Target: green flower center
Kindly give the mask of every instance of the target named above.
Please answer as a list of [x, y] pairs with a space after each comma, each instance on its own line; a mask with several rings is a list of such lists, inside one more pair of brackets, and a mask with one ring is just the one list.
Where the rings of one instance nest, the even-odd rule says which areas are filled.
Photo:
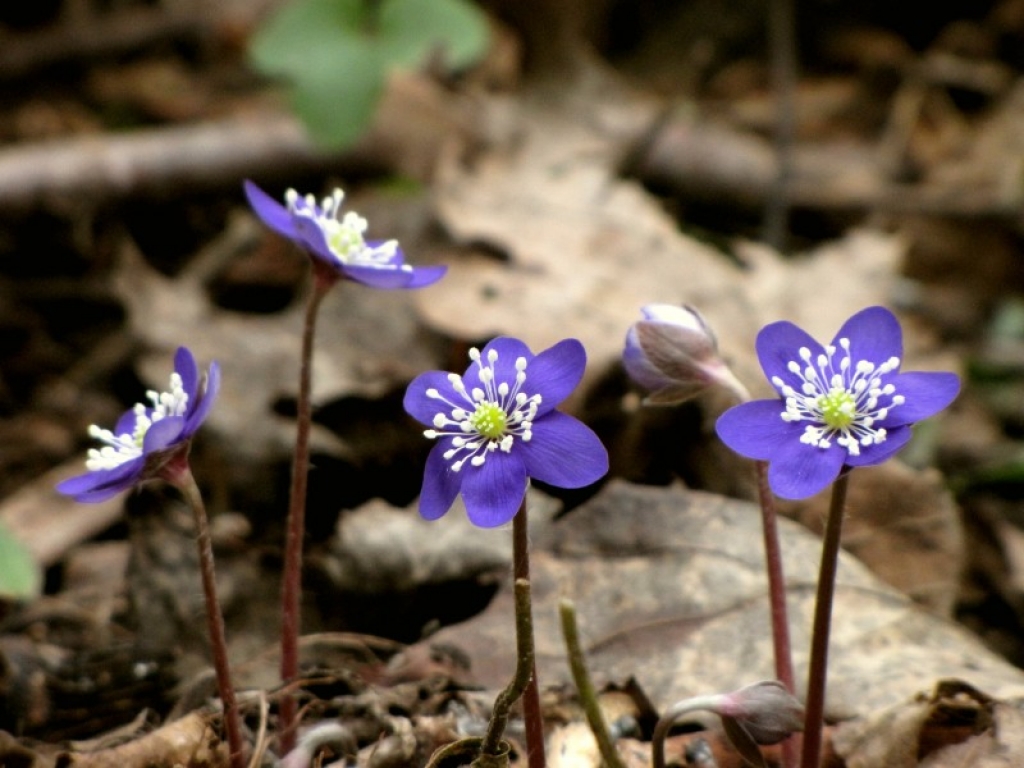
[[476, 432], [487, 439], [496, 440], [504, 435], [507, 427], [507, 416], [505, 412], [498, 404], [491, 402], [481, 402], [476, 405], [474, 412], [470, 415], [468, 420]]
[[832, 429], [841, 430], [850, 426], [857, 417], [857, 402], [853, 395], [844, 388], [833, 388], [827, 394], [820, 396], [818, 405], [820, 409], [822, 422]]
[[828, 450], [834, 442], [852, 456], [860, 456], [862, 448], [883, 443], [887, 438], [887, 431], [883, 425], [892, 409], [905, 404], [905, 396], [897, 394], [895, 382], [885, 382], [890, 375], [897, 376], [901, 360], [894, 356], [878, 363], [867, 360], [854, 361], [850, 352], [851, 346], [849, 339], [844, 337], [825, 347], [816, 357], [807, 346], [798, 350], [799, 360], [792, 360], [786, 365], [791, 377], [787, 382], [779, 375], [772, 376], [772, 382], [783, 397], [785, 408], [780, 415], [784, 422], [805, 424], [800, 443]]

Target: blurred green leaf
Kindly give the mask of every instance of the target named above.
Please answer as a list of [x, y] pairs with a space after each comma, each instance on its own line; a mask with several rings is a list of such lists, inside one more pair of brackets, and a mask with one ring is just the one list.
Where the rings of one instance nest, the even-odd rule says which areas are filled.
[[11, 599], [28, 599], [38, 595], [41, 584], [40, 569], [25, 546], [13, 536], [6, 526], [0, 525], [0, 598]]
[[290, 80], [293, 107], [318, 144], [338, 149], [354, 142], [369, 126], [391, 67], [417, 67], [435, 52], [443, 54], [442, 61], [451, 67], [464, 67], [483, 54], [488, 40], [488, 26], [480, 11], [465, 0], [298, 0], [283, 7], [254, 37], [250, 45], [251, 61], [261, 70]]
[[485, 18], [477, 8], [464, 0], [384, 0], [381, 8], [379, 41], [388, 64], [411, 68], [419, 65], [431, 54], [440, 51], [442, 63], [455, 70], [468, 66], [485, 54], [489, 32]]

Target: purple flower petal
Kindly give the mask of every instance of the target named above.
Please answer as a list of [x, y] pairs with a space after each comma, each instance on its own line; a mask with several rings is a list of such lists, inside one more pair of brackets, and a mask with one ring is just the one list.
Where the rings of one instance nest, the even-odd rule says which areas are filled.
[[559, 412], [552, 412], [534, 422], [532, 439], [518, 446], [527, 472], [531, 477], [553, 486], [568, 489], [584, 487], [597, 481], [608, 473], [609, 463], [607, 450], [593, 431], [575, 418]]
[[336, 269], [350, 279], [370, 287], [387, 290], [410, 288], [416, 277], [414, 270], [407, 270], [395, 267], [377, 267], [346, 264], [335, 261]]
[[[516, 360], [520, 357], [526, 358], [528, 365], [527, 384], [526, 388], [527, 394], [534, 394], [536, 385], [533, 381], [529, 371], [535, 356], [526, 344], [520, 340], [510, 337], [495, 337], [482, 348], [480, 360], [485, 366], [489, 365], [489, 352], [494, 351], [499, 354], [493, 365], [495, 382], [508, 382], [510, 387], [514, 384], [517, 372], [515, 366]], [[471, 389], [477, 386], [481, 386], [478, 374], [479, 370], [477, 363], [473, 362], [467, 368], [463, 378], [467, 387]]]
[[586, 354], [583, 346], [577, 339], [566, 339], [536, 355], [529, 363], [526, 372], [527, 376], [524, 388], [528, 394], [539, 394], [542, 398], [537, 414], [542, 415], [550, 412], [567, 398], [580, 382], [584, 373], [586, 364]]
[[850, 455], [846, 457], [846, 465], [853, 467], [877, 465], [889, 459], [905, 445], [912, 436], [912, 429], [905, 425], [896, 427], [887, 431], [886, 440], [879, 444], [873, 444], [869, 446], [861, 446], [859, 456]]
[[198, 404], [187, 418], [187, 422], [183, 431], [184, 436], [189, 437], [195, 433], [205, 420], [215, 402], [220, 389], [221, 373], [218, 363], [214, 361], [210, 363], [204, 388]]
[[294, 225], [300, 244], [315, 258], [337, 269], [343, 267], [342, 263], [329, 247], [323, 231], [318, 223], [312, 216], [295, 214], [294, 219]]
[[293, 240], [298, 238], [298, 233], [295, 227], [292, 214], [282, 205], [268, 195], [250, 180], [245, 180], [243, 184], [244, 191], [250, 205], [263, 223], [282, 236]]
[[181, 376], [182, 382], [182, 387], [189, 397], [191, 406], [196, 397], [198, 381], [198, 369], [193, 355], [189, 349], [183, 346], [178, 348], [175, 355], [174, 370]]
[[789, 441], [781, 445], [769, 464], [768, 478], [771, 489], [780, 498], [793, 500], [807, 498], [823, 490], [838, 477], [847, 456], [847, 451], [833, 441], [830, 448], [824, 449], [794, 441]]
[[[898, 373], [898, 362], [902, 355], [902, 333], [897, 318], [884, 307], [868, 307], [846, 321], [832, 342], [835, 352], [830, 355], [803, 331], [787, 321], [768, 325], [758, 336], [757, 351], [768, 379], [781, 378], [785, 386], [775, 385], [785, 398], [774, 401], [757, 401], [732, 408], [719, 418], [716, 428], [723, 441], [741, 455], [770, 462], [769, 478], [773, 491], [784, 498], [805, 498], [823, 489], [846, 467], [877, 465], [893, 456], [911, 437], [910, 425], [947, 407], [959, 392], [959, 378], [950, 373]], [[793, 361], [801, 368], [796, 373], [788, 370]], [[870, 395], [863, 387], [870, 381]], [[804, 347], [810, 356], [799, 354]]]
[[[134, 433], [137, 421], [139, 420], [134, 408], [126, 411], [120, 416], [117, 423], [112, 431], [115, 436], [120, 436], [126, 434], [130, 435]], [[146, 409], [147, 418], [151, 415], [153, 409]]]
[[[471, 409], [471, 405], [465, 402], [461, 395], [456, 392], [448, 378], [448, 374], [442, 371], [429, 371], [418, 376], [409, 384], [403, 399], [403, 406], [406, 412], [423, 424], [432, 427], [434, 416], [441, 411], [448, 413], [450, 409], [443, 400], [458, 404], [462, 407]], [[428, 397], [427, 393], [431, 389], [436, 389], [444, 400]]]
[[850, 354], [854, 364], [865, 359], [879, 365], [893, 357], [902, 358], [902, 332], [898, 320], [887, 308], [875, 306], [860, 311], [847, 320], [836, 335], [833, 343], [838, 346], [839, 339], [846, 338], [850, 340]]
[[[433, 519], [444, 514], [461, 491], [470, 520], [481, 528], [502, 525], [512, 519], [522, 502], [530, 475], [560, 487], [574, 488], [593, 483], [608, 471], [608, 455], [594, 432], [573, 418], [554, 411], [540, 412], [536, 396], [555, 402], [565, 398], [583, 374], [585, 352], [577, 340], [566, 340], [535, 356], [521, 340], [501, 336], [488, 343], [456, 382], [475, 395], [472, 403], [454, 388], [447, 374], [438, 370], [421, 374], [409, 384], [403, 402], [406, 411], [422, 423], [433, 427], [435, 417], [441, 412], [446, 422], [428, 435], [439, 440], [427, 462], [420, 505], [423, 516]], [[526, 362], [523, 386], [518, 386], [516, 361], [522, 357]], [[426, 395], [436, 389], [441, 398]]]
[[514, 451], [509, 453], [498, 450], [489, 453], [484, 463], [477, 468], [468, 464], [460, 471], [466, 475], [463, 479], [461, 491], [469, 519], [475, 525], [486, 528], [501, 526], [511, 521], [519, 509], [526, 494], [528, 476], [520, 453]]
[[419, 505], [420, 515], [427, 520], [436, 520], [448, 512], [459, 492], [465, 475], [461, 472], [453, 472], [450, 467], [450, 463], [442, 454], [452, 446], [449, 438], [438, 442], [431, 451], [426, 463]]
[[[216, 363], [211, 363], [208, 374], [201, 378], [192, 352], [183, 346], [178, 348], [175, 355], [175, 371], [181, 379], [181, 387], [188, 395], [188, 401], [183, 404], [178, 392], [162, 393], [153, 398], [156, 405], [149, 407], [138, 405], [122, 414], [113, 432], [116, 439], [103, 439], [111, 456], [103, 455], [103, 463], [110, 464], [121, 461], [118, 465], [108, 469], [93, 470], [57, 485], [58, 491], [71, 495], [81, 502], [102, 501], [158, 473], [155, 464], [148, 459], [155, 454], [170, 450], [188, 440], [205, 419], [217, 395], [220, 381], [220, 369]], [[144, 429], [140, 456], [135, 441], [124, 441], [120, 439], [124, 434], [135, 436], [141, 421]]]
[[798, 390], [802, 381], [787, 367], [794, 361], [804, 367], [805, 365], [799, 354], [800, 348], [806, 348], [811, 352], [812, 360], [824, 352], [823, 346], [797, 326], [787, 321], [780, 321], [765, 326], [759, 333], [756, 340], [756, 349], [762, 369], [770, 382], [777, 376]]
[[887, 418], [880, 423], [886, 427], [917, 422], [929, 417], [948, 407], [958, 395], [960, 387], [959, 377], [955, 374], [947, 372], [908, 372], [886, 380], [896, 386], [896, 393], [904, 396], [907, 400], [901, 405], [893, 408]]
[[143, 470], [145, 461], [143, 456], [108, 470], [90, 471], [63, 481], [56, 486], [58, 492], [72, 497], [78, 502], [93, 502], [104, 501], [133, 486], [138, 480]]
[[186, 421], [184, 417], [168, 416], [152, 424], [143, 438], [143, 450], [145, 455], [162, 450], [179, 441], [182, 436]]
[[623, 366], [630, 377], [638, 384], [646, 390], [653, 392], [674, 385], [674, 382], [655, 366], [640, 345], [637, 333], [637, 324], [633, 324], [627, 333], [622, 359]]
[[448, 267], [444, 265], [433, 265], [431, 266], [421, 266], [413, 267], [412, 276], [411, 280], [402, 287], [406, 289], [416, 289], [434, 284], [443, 278], [448, 271]]
[[721, 415], [716, 422], [716, 431], [720, 439], [735, 452], [749, 458], [765, 461], [772, 459], [782, 447], [792, 442], [798, 442], [804, 429], [801, 425], [784, 421], [781, 417], [784, 407], [780, 400], [756, 400], [733, 407]]

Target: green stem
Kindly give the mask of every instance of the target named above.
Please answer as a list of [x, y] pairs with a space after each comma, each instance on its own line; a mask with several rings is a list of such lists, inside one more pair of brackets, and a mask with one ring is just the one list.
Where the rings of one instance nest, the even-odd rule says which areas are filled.
[[562, 629], [570, 667], [583, 709], [600, 752], [606, 768], [626, 768], [613, 742], [601, 710], [597, 695], [588, 671], [585, 658], [580, 643], [574, 604], [571, 600], [562, 599], [559, 606]]
[[[321, 265], [313, 258], [314, 285], [305, 312], [300, 360], [300, 379], [297, 400], [297, 420], [296, 443], [293, 457], [282, 583], [281, 679], [286, 686], [298, 678], [298, 641], [301, 623], [301, 599], [302, 557], [309, 460], [309, 438], [312, 418], [311, 391], [312, 356], [317, 314], [322, 300], [337, 278], [327, 273], [327, 267]], [[286, 754], [294, 748], [297, 728], [297, 705], [293, 695], [286, 695], [281, 699], [279, 712], [280, 724], [279, 736], [281, 753]]]
[[201, 577], [206, 609], [207, 625], [218, 690], [224, 709], [224, 718], [232, 768], [244, 768], [245, 764], [238, 706], [230, 673], [224, 622], [216, 590], [214, 559], [207, 515], [202, 497], [187, 462], [184, 453], [181, 457], [184, 465], [176, 461], [173, 469], [169, 467], [165, 469], [163, 476], [179, 489], [192, 509], [197, 531], [197, 542]]
[[514, 581], [517, 659], [515, 672], [512, 681], [497, 697], [490, 722], [480, 750], [480, 758], [473, 764], [479, 768], [502, 752], [502, 739], [511, 708], [516, 701], [523, 697], [523, 706], [529, 768], [544, 768], [545, 764], [542, 723], [537, 685], [529, 565], [527, 503], [525, 497], [513, 521], [513, 575]]
[[841, 541], [842, 523], [849, 478], [849, 471], [840, 475], [833, 485], [831, 502], [823, 538], [822, 554], [813, 624], [807, 694], [806, 698], [802, 761], [801, 768], [819, 768], [822, 745], [822, 739], [831, 617]]
[[[796, 692], [790, 639], [784, 570], [777, 521], [775, 501], [768, 482], [768, 462], [756, 461], [759, 500], [761, 509], [771, 620], [776, 677], [792, 695]], [[782, 743], [783, 763], [786, 768], [794, 768], [797, 764], [799, 736], [795, 735]]]
[[[517, 662], [513, 680], [497, 695], [487, 730], [480, 747], [480, 754], [485, 760], [500, 755], [503, 751], [502, 740], [512, 706], [521, 698], [532, 676], [533, 668], [533, 642], [530, 587], [529, 581], [517, 579], [514, 584], [516, 613]], [[480, 765], [476, 759], [472, 765]]]

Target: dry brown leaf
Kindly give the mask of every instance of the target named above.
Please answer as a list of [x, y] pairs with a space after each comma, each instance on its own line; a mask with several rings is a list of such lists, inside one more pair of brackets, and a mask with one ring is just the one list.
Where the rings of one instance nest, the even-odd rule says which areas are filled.
[[889, 768], [945, 768], [1018, 766], [1024, 762], [1024, 715], [1017, 704], [998, 701], [959, 680], [941, 680], [929, 696], [922, 695], [851, 722], [839, 725], [833, 732], [833, 746], [848, 768], [872, 768], [883, 765]]
[[[541, 681], [547, 686], [569, 680], [554, 605], [565, 595], [576, 601], [583, 640], [597, 684], [635, 677], [659, 709], [686, 696], [733, 689], [773, 674], [759, 512], [752, 504], [685, 490], [642, 487], [613, 480], [599, 495], [552, 526], [550, 536], [536, 539], [533, 559], [535, 615]], [[900, 702], [944, 677], [956, 676], [1000, 698], [1024, 694], [1024, 674], [990, 652], [965, 630], [921, 610], [908, 598], [886, 586], [849, 555], [842, 556], [834, 619], [827, 711], [835, 718], [855, 717]], [[503, 685], [511, 671], [513, 656], [511, 601], [507, 589], [479, 617], [444, 630], [431, 641], [446, 640], [466, 648], [477, 677], [489, 685]], [[796, 667], [800, 678], [806, 665], [820, 542], [803, 528], [783, 520], [782, 533]]]
[[592, 368], [601, 371], [618, 360], [627, 328], [639, 318], [639, 307], [650, 302], [692, 303], [705, 314], [744, 381], [760, 381], [752, 343], [758, 328], [769, 320], [787, 318], [820, 335], [832, 334], [855, 310], [889, 301], [903, 247], [897, 238], [869, 230], [857, 231], [812, 253], [788, 262], [764, 247], [743, 246], [740, 251], [750, 268], [740, 269], [723, 254], [682, 232], [655, 197], [634, 182], [616, 177], [626, 124], [650, 114], [625, 97], [602, 99], [597, 108], [571, 98], [558, 105], [524, 98], [519, 121], [508, 135], [468, 161], [452, 156], [442, 165], [435, 192], [439, 219], [457, 242], [472, 246], [481, 244], [508, 256], [507, 262], [480, 255], [452, 261], [450, 275], [430, 295], [417, 298], [425, 319], [435, 328], [455, 338], [474, 340], [499, 334], [518, 335], [535, 348], [543, 348], [569, 335], [579, 338], [587, 348]]
[[168, 723], [157, 730], [140, 738], [112, 748], [93, 752], [67, 752], [58, 756], [56, 765], [62, 768], [142, 768], [155, 765], [187, 765], [196, 768], [216, 768], [229, 766], [226, 744], [221, 741], [208, 715], [198, 712], [193, 712], [180, 719]]
[[[848, 500], [849, 513], [844, 521], [843, 546], [883, 580], [942, 616], [950, 617], [959, 591], [964, 564], [964, 535], [957, 506], [941, 475], [935, 470], [916, 471], [899, 461], [890, 461], [881, 465], [858, 469], [850, 486]], [[820, 534], [828, 512], [829, 494], [823, 493], [806, 500], [780, 503], [780, 511]]]
[[[408, 510], [399, 510], [380, 500], [374, 500], [340, 517], [336, 535], [330, 543], [330, 551], [320, 557], [314, 552], [311, 560], [340, 592], [368, 594], [410, 591], [426, 585], [460, 581], [492, 581], [503, 576], [512, 561], [511, 539], [502, 531], [489, 532], [470, 524], [460, 495], [449, 513], [437, 521], [427, 521]], [[550, 525], [550, 520], [561, 505], [541, 492], [531, 489], [529, 493], [531, 535], [538, 536]]]

